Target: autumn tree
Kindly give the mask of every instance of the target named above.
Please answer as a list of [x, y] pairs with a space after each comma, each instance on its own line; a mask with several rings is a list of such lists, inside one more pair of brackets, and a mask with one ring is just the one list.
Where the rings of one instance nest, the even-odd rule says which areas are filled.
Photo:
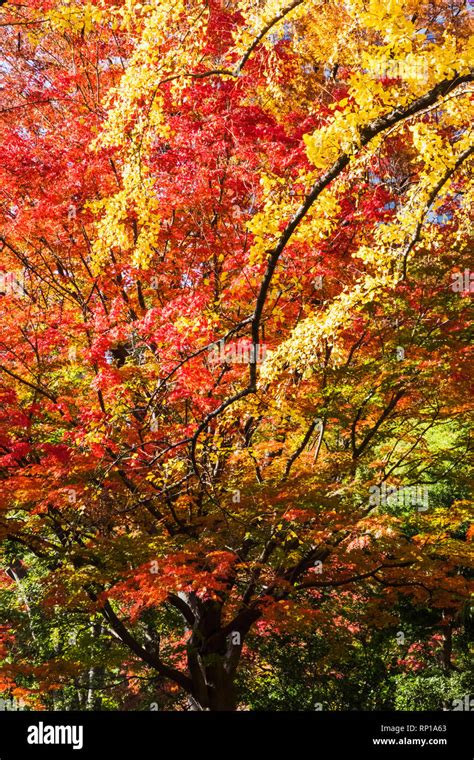
[[[1, 530], [6, 588], [21, 610], [24, 630], [4, 647], [16, 653], [14, 665], [5, 658], [5, 676], [48, 692], [89, 672], [88, 692], [97, 687], [105, 661], [116, 664], [125, 680], [150, 679], [185, 708], [229, 711], [237, 707], [236, 679], [243, 662], [250, 669], [249, 639], [353, 630], [399, 630], [403, 603], [430, 610], [431, 633], [442, 638], [445, 668], [453, 668], [452, 636], [463, 624], [472, 559], [469, 549], [468, 329], [471, 162], [472, 41], [465, 2], [293, 0], [130, 3], [37, 0], [27, 6], [13, 1], [2, 8], [1, 174], [2, 316], [0, 351]], [[98, 653], [96, 663], [72, 653], [62, 640], [69, 626], [85, 626]], [[54, 657], [47, 655], [31, 631], [56, 615], [62, 622]], [[34, 611], [14, 567], [37, 579]]]

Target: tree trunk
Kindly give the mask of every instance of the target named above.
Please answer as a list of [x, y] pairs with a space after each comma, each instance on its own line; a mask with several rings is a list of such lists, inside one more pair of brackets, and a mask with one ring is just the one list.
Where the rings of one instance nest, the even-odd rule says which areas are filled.
[[235, 686], [233, 677], [226, 674], [221, 674], [212, 684], [211, 680], [203, 685], [201, 683], [197, 690], [198, 696], [191, 696], [189, 702], [190, 710], [195, 711], [235, 711], [237, 707], [236, 694]]
[[194, 619], [188, 644], [188, 667], [193, 686], [190, 704], [191, 710], [233, 711], [237, 709], [237, 698], [235, 684], [235, 675], [241, 653], [244, 636], [260, 613], [246, 611], [235, 619], [232, 624], [222, 627], [222, 604], [214, 600], [201, 601], [193, 595], [187, 593], [186, 601], [193, 613]]

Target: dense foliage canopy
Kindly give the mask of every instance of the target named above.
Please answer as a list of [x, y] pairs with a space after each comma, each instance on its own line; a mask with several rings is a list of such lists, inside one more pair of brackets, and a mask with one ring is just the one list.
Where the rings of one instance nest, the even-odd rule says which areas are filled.
[[474, 689], [467, 665], [472, 618], [468, 592], [473, 566], [469, 525], [469, 341], [472, 135], [473, 43], [465, 0], [143, 0], [10, 0], [0, 10], [0, 138], [3, 152], [0, 170], [0, 539], [0, 690], [33, 708], [172, 709], [441, 709]]

